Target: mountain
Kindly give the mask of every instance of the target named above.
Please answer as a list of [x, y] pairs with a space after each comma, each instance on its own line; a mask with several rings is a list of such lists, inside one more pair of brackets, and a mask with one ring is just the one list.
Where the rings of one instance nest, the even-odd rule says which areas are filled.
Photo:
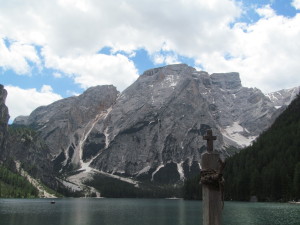
[[227, 199], [250, 201], [250, 196], [256, 196], [261, 201], [281, 201], [296, 200], [300, 199], [300, 121], [300, 95], [298, 95], [287, 108], [275, 121], [270, 128], [261, 135], [253, 144], [227, 160], [227, 164], [224, 173], [226, 181], [226, 187], [225, 187]]
[[47, 106], [39, 107], [26, 117], [15, 118], [14, 125], [26, 125], [35, 130], [48, 146], [55, 170], [61, 174], [73, 171], [77, 171], [75, 175], [67, 175], [70, 183], [79, 185], [95, 173], [99, 173], [137, 185], [136, 180], [143, 181], [153, 181], [165, 183], [173, 183], [199, 173], [201, 153], [206, 150], [206, 145], [201, 136], [205, 134], [207, 129], [213, 129], [213, 133], [218, 137], [214, 147], [225, 156], [231, 155], [230, 148], [235, 147], [247, 146], [262, 132], [268, 128], [278, 114], [273, 102], [258, 89], [242, 87], [238, 73], [216, 73], [210, 75], [203, 71], [199, 71], [184, 64], [176, 64], [146, 71], [129, 87], [120, 94], [113, 86], [98, 86], [88, 89], [82, 95], [61, 100]]
[[54, 197], [58, 194], [48, 188], [50, 188], [66, 195], [75, 195], [74, 191], [66, 187], [60, 179], [58, 179], [59, 174], [54, 171], [53, 158], [50, 153], [49, 147], [34, 129], [26, 126], [20, 126], [12, 125], [8, 126], [9, 115], [7, 106], [5, 104], [7, 93], [3, 86], [0, 85], [0, 148], [0, 197]]
[[7, 144], [9, 143], [8, 136], [9, 138], [8, 125], [9, 115], [7, 106], [5, 104], [6, 99], [7, 95], [7, 91], [4, 88], [0, 83], [0, 198], [14, 197], [15, 198], [34, 197], [38, 195], [38, 191], [34, 186], [18, 173], [14, 172], [8, 167], [12, 167], [14, 169], [15, 164], [11, 162], [10, 157], [8, 160], [6, 153], [8, 152]]
[[[108, 138], [107, 146], [91, 164], [94, 168], [111, 173], [125, 174], [130, 176], [143, 177], [148, 176], [148, 179], [160, 180], [165, 179], [169, 173], [173, 170], [174, 180], [190, 176], [189, 171], [199, 170], [200, 155], [206, 148], [201, 136], [205, 134], [207, 129], [212, 128], [218, 137], [215, 146], [220, 151], [224, 151], [225, 147], [247, 145], [261, 132], [268, 127], [276, 110], [259, 89], [251, 89], [242, 87], [238, 73], [214, 74], [210, 75], [205, 72], [198, 72], [193, 68], [186, 65], [172, 65], [147, 71], [132, 85], [120, 95], [104, 123], [111, 125], [105, 128]], [[105, 130], [94, 130], [90, 133], [103, 134]]]
[[[28, 117], [17, 117], [14, 122], [15, 125], [26, 125], [37, 131], [38, 131], [40, 138], [44, 140], [49, 147], [55, 165], [60, 164], [56, 169], [59, 170], [63, 168], [70, 170], [79, 168], [81, 160], [85, 158], [85, 154], [82, 155], [82, 147], [86, 141], [87, 136], [89, 136], [90, 131], [98, 120], [103, 119], [117, 98], [118, 92], [114, 86], [96, 86], [87, 90], [81, 95], [77, 97], [72, 97], [57, 101], [47, 106], [42, 106], [33, 111]], [[103, 146], [101, 141], [96, 140], [93, 144], [95, 148]]]
[[266, 95], [274, 105], [277, 108], [279, 108], [283, 106], [288, 106], [297, 95], [300, 91], [300, 86], [298, 87], [291, 88], [289, 89], [285, 89], [278, 91], [266, 94]]

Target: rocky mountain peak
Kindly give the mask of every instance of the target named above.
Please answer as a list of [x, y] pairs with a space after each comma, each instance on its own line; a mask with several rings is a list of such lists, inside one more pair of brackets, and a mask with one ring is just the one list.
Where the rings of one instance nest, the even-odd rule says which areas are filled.
[[156, 68], [148, 70], [143, 73], [143, 76], [152, 76], [159, 73], [162, 74], [168, 75], [169, 74], [187, 74], [196, 71], [196, 69], [187, 65], [188, 64], [171, 64], [173, 65], [169, 65], [162, 67]]
[[211, 81], [212, 79], [212, 84], [220, 88], [225, 89], [238, 89], [242, 87], [241, 81], [240, 78], [239, 73], [233, 72], [229, 73], [214, 73], [210, 75]]

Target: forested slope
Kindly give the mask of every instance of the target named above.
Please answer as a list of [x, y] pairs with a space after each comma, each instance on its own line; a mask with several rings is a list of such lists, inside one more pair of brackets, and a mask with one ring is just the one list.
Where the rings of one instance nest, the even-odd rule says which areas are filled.
[[0, 198], [23, 198], [38, 197], [38, 190], [30, 183], [23, 177], [16, 173], [14, 173], [5, 167], [1, 165], [0, 166]]
[[227, 164], [225, 170], [226, 187], [225, 191], [227, 199], [248, 201], [251, 196], [257, 196], [260, 201], [279, 201], [296, 200], [300, 199], [300, 94], [296, 98], [280, 116], [276, 120], [273, 125], [258, 138], [253, 144], [227, 160]]

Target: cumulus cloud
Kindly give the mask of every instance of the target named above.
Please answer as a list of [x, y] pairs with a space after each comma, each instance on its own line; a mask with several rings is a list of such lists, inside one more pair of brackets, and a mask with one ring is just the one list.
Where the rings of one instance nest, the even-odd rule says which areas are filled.
[[278, 15], [268, 6], [257, 10], [263, 17], [253, 24], [236, 24], [231, 31], [236, 35], [228, 47], [227, 52], [216, 52], [212, 54], [203, 54], [198, 58], [198, 62], [203, 64], [206, 70], [213, 72], [218, 72], [235, 71], [240, 72], [243, 84], [249, 87], [258, 87], [265, 92], [275, 91], [280, 89], [292, 87], [300, 85], [300, 78], [299, 74], [300, 68], [300, 54], [299, 56], [300, 46], [298, 41], [300, 38], [300, 16], [298, 13], [295, 17], [289, 18]]
[[49, 48], [45, 48], [42, 52], [45, 59], [45, 67], [55, 69], [62, 71], [70, 76], [74, 78], [75, 82], [79, 84], [82, 88], [86, 88], [97, 85], [102, 85], [113, 84], [121, 91], [131, 84], [136, 80], [138, 76], [137, 71], [132, 61], [123, 55], [119, 54], [115, 55], [93, 54], [85, 55], [64, 57], [60, 57], [52, 53]]
[[[139, 0], [125, 1], [121, 0], [109, 1], [83, 0], [64, 0], [48, 1], [34, 0], [30, 2], [18, 0], [13, 2], [7, 1], [2, 4], [0, 10], [0, 33], [7, 37], [25, 44], [44, 47], [45, 67], [54, 68], [70, 75], [82, 87], [88, 87], [92, 85], [112, 83], [120, 89], [124, 89], [136, 79], [137, 73], [134, 65], [125, 55], [115, 54], [121, 51], [133, 56], [135, 51], [142, 48], [147, 50], [153, 60], [158, 61], [157, 52], [164, 51], [172, 51], [185, 56], [194, 57], [199, 53], [195, 46], [202, 51], [211, 51], [224, 48], [224, 44], [230, 40], [230, 30], [227, 25], [240, 15], [240, 8], [231, 0], [224, 0], [196, 1], [192, 0], [182, 1], [165, 0], [167, 1]], [[178, 62], [177, 55], [171, 55], [163, 56], [163, 63], [171, 63]], [[97, 54], [103, 47], [110, 47], [114, 55], [106, 56], [102, 54]]]
[[[269, 5], [257, 8], [256, 12], [259, 18], [255, 23], [237, 23], [240, 16], [246, 12], [242, 1], [224, 0], [197, 1], [193, 0], [146, 0], [142, 1], [138, 0], [125, 1], [121, 0], [108, 1], [86, 0], [38, 0], [26, 1], [2, 1], [0, 11], [0, 34], [11, 40], [17, 40], [22, 46], [22, 52], [29, 52], [33, 54], [21, 54], [22, 58], [16, 61], [16, 65], [6, 62], [17, 71], [29, 71], [28, 60], [38, 64], [38, 56], [34, 56], [34, 46], [41, 46], [44, 66], [56, 70], [55, 77], [66, 74], [74, 79], [80, 86], [85, 88], [97, 84], [115, 84], [120, 91], [130, 84], [136, 79], [137, 75], [135, 66], [128, 55], [133, 56], [137, 50], [142, 49], [146, 50], [155, 64], [173, 63], [178, 61], [179, 56], [191, 58], [209, 72], [220, 72], [235, 71], [240, 72], [243, 85], [261, 88], [266, 92], [299, 84], [298, 71], [300, 71], [299, 56], [300, 13], [288, 18], [277, 14]], [[105, 47], [112, 49], [113, 55], [98, 54]], [[6, 46], [2, 44], [1, 48], [12, 53], [17, 51]], [[299, 10], [299, 0], [294, 0], [290, 3]], [[126, 56], [119, 53], [126, 52]]]
[[293, 0], [292, 2], [292, 6], [293, 6], [298, 10], [300, 10], [300, 0]]
[[62, 74], [57, 72], [54, 72], [53, 75], [55, 78], [61, 78], [62, 76]]
[[233, 1], [227, 0], [193, 1], [195, 0], [179, 1], [168, 0], [164, 1], [147, 0], [143, 1], [137, 0], [128, 1], [118, 0], [111, 1], [81, 0], [72, 1], [68, 0], [48, 1], [36, 0], [29, 2], [19, 0], [12, 2], [8, 1], [1, 5], [0, 14], [0, 20], [2, 24], [0, 31], [15, 40], [21, 40], [26, 43], [34, 43], [38, 45], [48, 45], [57, 55], [93, 53], [107, 45], [117, 51], [131, 52], [139, 48], [145, 48], [151, 53], [160, 50], [166, 44], [175, 49], [190, 53], [195, 45], [211, 48], [220, 47], [219, 40], [221, 34], [223, 38], [229, 36], [227, 24], [233, 21], [241, 12], [239, 8]]
[[178, 55], [177, 55], [173, 53], [154, 53], [152, 57], [154, 64], [175, 64], [180, 63], [179, 58], [178, 60]]
[[48, 85], [43, 85], [40, 90], [34, 89], [36, 88], [28, 89], [23, 89], [19, 87], [13, 86], [5, 86], [6, 91], [7, 89], [8, 95], [6, 101], [6, 105], [8, 106], [10, 117], [10, 121], [13, 121], [17, 116], [24, 115], [29, 115], [33, 110], [42, 105], [47, 105], [62, 98], [61, 96], [53, 92], [52, 87]]
[[35, 63], [37, 65], [35, 66], [40, 66], [40, 60], [39, 56], [38, 56], [34, 46], [27, 44], [23, 44], [19, 42], [12, 42], [10, 46], [8, 48], [6, 45], [3, 39], [0, 38], [0, 67], [2, 67], [5, 69], [10, 69], [14, 70], [17, 74], [30, 74], [31, 68], [29, 64], [29, 62]]

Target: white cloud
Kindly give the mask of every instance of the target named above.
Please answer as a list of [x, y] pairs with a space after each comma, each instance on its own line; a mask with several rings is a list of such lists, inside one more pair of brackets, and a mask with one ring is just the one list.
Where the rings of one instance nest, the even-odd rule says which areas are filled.
[[78, 96], [81, 94], [70, 90], [67, 90], [68, 97], [69, 96]]
[[154, 63], [154, 64], [158, 65], [156, 64], [176, 64], [181, 62], [178, 60], [178, 56], [176, 54], [172, 53], [155, 53], [154, 55], [153, 53], [152, 59]]
[[48, 85], [43, 85], [40, 91], [34, 88], [30, 89], [24, 89], [14, 86], [5, 86], [6, 91], [7, 89], [8, 95], [6, 101], [6, 105], [8, 106], [10, 117], [10, 121], [13, 121], [17, 116], [22, 115], [29, 115], [32, 111], [38, 107], [43, 105], [47, 105], [62, 98], [61, 96], [53, 92], [52, 87]]
[[62, 74], [57, 72], [54, 72], [53, 75], [55, 78], [62, 78]]
[[261, 17], [268, 18], [274, 17], [276, 14], [274, 10], [269, 6], [271, 5], [267, 5], [261, 8], [258, 8], [256, 11]]
[[60, 57], [53, 54], [49, 48], [44, 48], [42, 53], [45, 59], [45, 67], [62, 71], [72, 77], [81, 87], [86, 88], [97, 85], [102, 85], [113, 84], [121, 91], [131, 84], [136, 80], [138, 76], [137, 71], [132, 61], [131, 61], [125, 56], [120, 54], [114, 55], [94, 54], [69, 57]]
[[198, 62], [204, 65], [204, 69], [210, 72], [220, 72], [235, 71], [240, 72], [243, 85], [250, 87], [257, 87], [261, 89], [265, 92], [275, 91], [280, 89], [293, 87], [300, 85], [300, 63], [299, 65], [300, 57], [299, 53], [300, 49], [299, 41], [300, 39], [300, 14], [297, 14], [295, 17], [289, 18], [278, 15], [276, 15], [274, 11], [268, 7], [263, 7], [260, 11], [263, 17], [253, 24], [236, 24], [232, 30], [235, 36], [225, 52], [220, 51], [212, 53], [204, 53], [199, 55]]
[[12, 42], [10, 46], [8, 48], [6, 45], [3, 39], [0, 38], [0, 67], [2, 67], [6, 69], [10, 69], [14, 70], [17, 74], [28, 74], [31, 72], [31, 68], [29, 64], [29, 62], [33, 62], [34, 63], [38, 66], [40, 66], [40, 60], [34, 47], [30, 45], [26, 44], [23, 44], [19, 42]]
[[43, 85], [41, 89], [41, 93], [51, 93], [53, 90], [53, 88], [49, 85]]
[[[84, 88], [98, 84], [114, 84], [121, 91], [136, 79], [137, 73], [133, 62], [127, 57], [123, 55], [109, 55], [97, 54], [103, 47], [110, 47], [113, 53], [124, 51], [133, 57], [137, 49], [146, 49], [156, 64], [177, 62], [180, 56], [194, 58], [207, 72], [218, 72], [235, 71], [240, 72], [243, 84], [247, 86], [255, 86], [266, 91], [271, 91], [300, 84], [298, 73], [300, 71], [299, 56], [300, 48], [299, 44], [300, 14], [289, 18], [277, 15], [270, 5], [255, 10], [261, 18], [257, 22], [250, 24], [234, 24], [235, 20], [245, 11], [242, 1], [224, 0], [163, 0], [133, 0], [129, 1], [119, 0], [109, 1], [87, 0], [57, 0], [49, 1], [37, 0], [27, 1], [18, 0], [14, 1], [2, 1], [0, 9], [0, 33], [4, 39], [14, 40], [22, 46], [22, 52], [32, 52], [22, 54], [14, 48], [8, 48], [2, 44], [1, 48], [12, 53], [23, 56], [18, 59], [17, 67], [10, 61], [5, 63], [6, 66], [22, 73], [29, 71], [28, 60], [38, 64], [38, 58], [34, 53], [34, 46], [39, 45], [43, 50], [43, 61], [46, 67], [55, 69], [61, 74], [67, 74]], [[295, 8], [299, 9], [299, 0], [291, 2]], [[58, 73], [53, 75], [59, 77]]]
[[232, 21], [242, 12], [232, 0], [220, 0], [201, 1], [189, 0], [185, 1], [177, 0], [167, 0], [163, 1], [147, 0], [143, 1], [137, 0], [128, 1], [118, 0], [111, 1], [83, 0], [69, 1], [71, 0], [47, 1], [34, 0], [29, 2], [18, 0], [13, 2], [8, 1], [1, 5], [0, 18], [1, 23], [0, 32], [13, 39], [28, 43], [33, 43], [49, 47], [54, 53], [59, 55], [92, 53], [106, 46], [112, 47], [116, 51], [120, 50], [131, 52], [139, 48], [144, 48], [152, 53], [160, 50], [165, 43], [174, 49], [179, 50], [187, 54], [193, 51], [195, 45], [212, 48], [220, 46], [218, 42], [220, 34], [224, 37], [229, 36], [227, 24]]
[[[43, 1], [39, 0], [27, 1], [18, 0], [13, 2], [7, 1], [0, 5], [0, 33], [9, 39], [35, 46], [37, 45], [48, 50], [44, 54], [46, 67], [54, 68], [73, 77], [75, 81], [83, 87], [87, 87], [97, 84], [114, 84], [120, 90], [124, 89], [136, 79], [137, 73], [134, 64], [126, 57], [121, 55], [107, 56], [96, 53], [104, 47], [110, 47], [114, 53], [122, 51], [134, 56], [134, 51], [142, 48], [153, 54], [161, 50], [177, 52], [182, 55], [193, 57], [197, 55], [198, 51], [195, 46], [202, 51], [211, 51], [224, 48], [223, 44], [230, 40], [230, 30], [227, 25], [239, 15], [241, 9], [231, 0], [218, 1], [170, 0], [161, 1], [149, 0], [142, 1], [138, 0], [126, 1], [120, 0], [108, 1], [86, 0], [63, 0]], [[170, 63], [178, 62], [175, 55], [164, 56], [164, 63]], [[222, 36], [222, 45], [219, 41]]]
[[300, 10], [300, 0], [293, 0], [292, 5], [294, 7], [296, 8], [294, 9]]

